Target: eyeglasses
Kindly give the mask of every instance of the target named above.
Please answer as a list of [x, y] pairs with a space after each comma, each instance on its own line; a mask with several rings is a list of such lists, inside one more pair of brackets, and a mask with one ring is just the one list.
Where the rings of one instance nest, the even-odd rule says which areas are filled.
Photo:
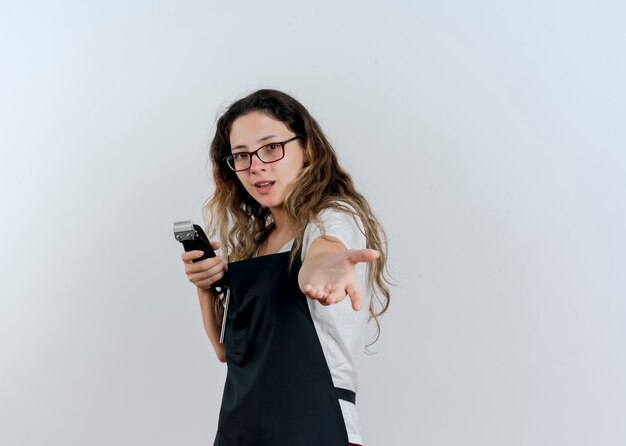
[[263, 146], [252, 152], [237, 152], [223, 158], [226, 162], [230, 169], [236, 172], [246, 170], [250, 168], [252, 163], [252, 156], [255, 155], [264, 163], [271, 163], [276, 162], [284, 158], [284, 145], [301, 137], [297, 135], [292, 138], [282, 142], [273, 142]]

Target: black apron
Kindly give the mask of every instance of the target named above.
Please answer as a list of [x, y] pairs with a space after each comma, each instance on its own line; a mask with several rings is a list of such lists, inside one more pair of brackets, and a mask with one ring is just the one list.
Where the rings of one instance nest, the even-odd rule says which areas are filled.
[[306, 297], [299, 289], [297, 278], [301, 264], [299, 254], [289, 270], [289, 251], [231, 263], [228, 270], [231, 282], [231, 294], [226, 316], [225, 349], [228, 369], [214, 446], [348, 446], [348, 438], [338, 399], [344, 399], [354, 403], [355, 393], [348, 390], [335, 388], [308, 307]]

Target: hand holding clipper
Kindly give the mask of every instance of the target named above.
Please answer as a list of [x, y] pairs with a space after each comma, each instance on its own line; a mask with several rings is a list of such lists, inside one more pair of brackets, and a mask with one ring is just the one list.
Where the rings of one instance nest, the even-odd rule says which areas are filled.
[[[174, 235], [177, 240], [182, 243], [186, 252], [199, 250], [205, 252], [202, 256], [191, 261], [195, 263], [205, 259], [215, 257], [216, 255], [206, 235], [200, 226], [194, 224], [190, 221], [185, 221], [175, 222], [173, 226]], [[229, 282], [229, 278], [226, 271], [220, 280], [210, 285], [218, 295], [223, 295], [223, 300], [224, 310], [219, 343], [224, 343], [224, 337], [230, 297]]]
[[[200, 226], [195, 224], [191, 220], [183, 221], [175, 222], [173, 226], [174, 235], [177, 240], [182, 243], [185, 251], [187, 252], [196, 250], [203, 251], [205, 255], [193, 260], [194, 263], [209, 258], [215, 257], [216, 255], [206, 235]], [[226, 272], [223, 278], [211, 286], [219, 293], [223, 293], [228, 284], [228, 276]]]

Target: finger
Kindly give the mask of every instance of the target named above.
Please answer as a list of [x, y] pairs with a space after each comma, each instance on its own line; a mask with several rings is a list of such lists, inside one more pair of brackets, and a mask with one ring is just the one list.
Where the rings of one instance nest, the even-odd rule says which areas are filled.
[[197, 282], [191, 282], [199, 288], [206, 289], [211, 289], [214, 284], [220, 280], [223, 275], [222, 274], [218, 274], [218, 275], [205, 279], [196, 281]]
[[214, 283], [214, 281], [207, 279], [197, 282], [195, 282], [194, 285], [201, 289], [210, 289]]
[[322, 298], [323, 297], [323, 293], [319, 290], [312, 286], [312, 285], [308, 284], [302, 290], [304, 294], [308, 297], [312, 299], [318, 300]]
[[206, 272], [212, 269], [216, 270], [224, 270], [227, 268], [227, 264], [224, 258], [218, 256], [213, 258], [208, 258], [198, 262], [193, 262], [185, 263], [185, 274], [199, 273]]
[[330, 305], [327, 301], [328, 297], [328, 293], [323, 289], [317, 288], [311, 285], [307, 285], [305, 288], [305, 295], [310, 298], [318, 301], [324, 305]]
[[320, 304], [324, 306], [328, 306], [332, 304], [332, 303], [328, 301], [328, 294], [321, 292], [319, 293], [320, 297], [317, 299]]
[[348, 250], [348, 258], [351, 262], [355, 263], [364, 262], [369, 262], [374, 260], [378, 258], [380, 254], [377, 250], [369, 249], [362, 249], [358, 250]]
[[359, 285], [355, 283], [348, 286], [345, 290], [350, 298], [352, 303], [352, 307], [354, 311], [359, 311], [362, 306], [362, 299], [363, 301], [362, 294]]
[[333, 286], [328, 292], [327, 294], [326, 301], [328, 304], [335, 304], [340, 302], [345, 298], [346, 294], [346, 292], [344, 288], [339, 286]]
[[212, 241], [214, 242], [210, 242], [212, 248], [215, 249], [219, 249], [221, 247], [221, 243], [217, 241]]
[[218, 274], [223, 274], [227, 269], [227, 264], [224, 259], [220, 257], [218, 262], [204, 262], [211, 259], [204, 259], [206, 260], [198, 263], [204, 263], [203, 267], [204, 267], [201, 271], [208, 277]]
[[204, 254], [204, 252], [200, 250], [193, 250], [195, 251], [184, 252], [180, 255], [184, 263], [191, 263], [196, 259], [202, 257]]
[[188, 274], [189, 281], [199, 286], [201, 284], [210, 285], [220, 280], [224, 275], [225, 269], [219, 265], [216, 266], [206, 271], [195, 273]]
[[219, 272], [215, 274], [208, 275], [204, 273], [200, 273], [188, 274], [188, 280], [193, 283], [199, 286], [200, 283], [208, 282], [208, 284], [214, 283], [220, 279], [222, 273]]

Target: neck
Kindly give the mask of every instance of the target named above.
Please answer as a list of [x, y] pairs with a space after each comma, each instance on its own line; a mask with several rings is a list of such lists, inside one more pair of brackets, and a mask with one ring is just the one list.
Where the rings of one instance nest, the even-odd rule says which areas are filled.
[[271, 210], [273, 221], [273, 228], [267, 236], [262, 242], [258, 248], [257, 253], [259, 255], [265, 255], [279, 252], [280, 248], [284, 246], [287, 242], [293, 238], [293, 224], [285, 214], [275, 208]]
[[272, 218], [274, 223], [274, 232], [278, 234], [289, 233], [293, 232], [293, 225], [290, 219], [286, 216], [282, 210], [278, 209], [271, 209]]

